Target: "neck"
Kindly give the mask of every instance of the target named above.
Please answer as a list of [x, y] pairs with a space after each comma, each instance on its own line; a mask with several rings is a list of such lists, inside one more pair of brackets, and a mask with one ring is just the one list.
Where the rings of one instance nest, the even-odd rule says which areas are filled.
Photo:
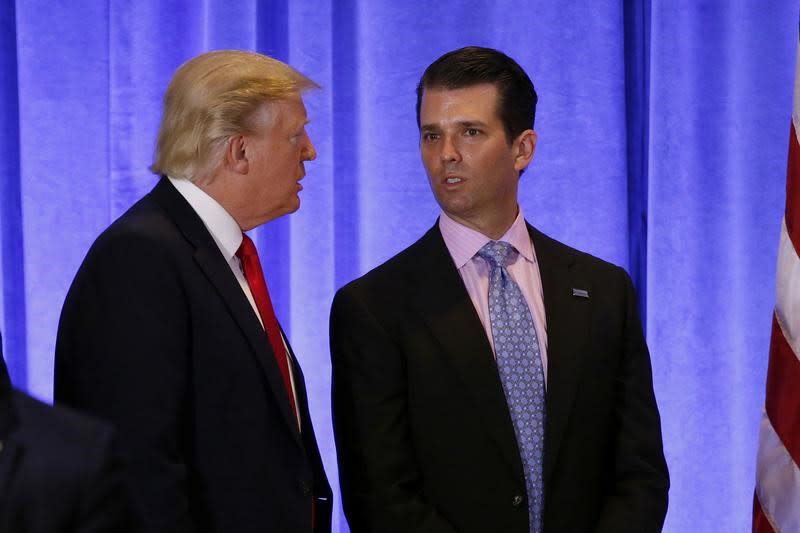
[[241, 203], [241, 199], [237, 194], [234, 186], [235, 176], [221, 172], [212, 175], [205, 179], [196, 181], [195, 185], [201, 189], [223, 207], [227, 212], [236, 222], [243, 231], [248, 231], [258, 224], [250, 224], [243, 215], [245, 211]]

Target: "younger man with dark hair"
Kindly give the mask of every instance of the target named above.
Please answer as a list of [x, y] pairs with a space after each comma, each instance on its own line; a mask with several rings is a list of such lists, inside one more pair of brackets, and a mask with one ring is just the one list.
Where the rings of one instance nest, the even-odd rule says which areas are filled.
[[533, 126], [537, 97], [530, 79], [514, 60], [492, 49], [468, 47], [444, 55], [426, 70], [419, 84], [417, 105], [421, 155], [434, 195], [442, 210], [438, 223], [415, 244], [337, 293], [331, 315], [334, 417], [344, 508], [353, 532], [489, 532], [660, 531], [666, 513], [668, 480], [648, 353], [636, 310], [634, 291], [628, 275], [620, 268], [556, 242], [526, 223], [517, 200], [519, 177], [533, 157], [537, 139]]

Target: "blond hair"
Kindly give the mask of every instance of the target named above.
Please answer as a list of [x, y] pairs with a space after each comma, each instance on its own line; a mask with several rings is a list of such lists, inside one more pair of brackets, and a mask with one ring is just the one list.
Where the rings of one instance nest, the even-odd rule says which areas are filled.
[[311, 88], [318, 88], [317, 84], [282, 62], [258, 53], [233, 50], [221, 50], [202, 54], [184, 63], [175, 73], [165, 94], [163, 114], [156, 145], [154, 162], [150, 168], [154, 173], [194, 181], [202, 173], [219, 161], [221, 151], [229, 138], [235, 135], [256, 133], [251, 119], [258, 108], [263, 104], [289, 98]]

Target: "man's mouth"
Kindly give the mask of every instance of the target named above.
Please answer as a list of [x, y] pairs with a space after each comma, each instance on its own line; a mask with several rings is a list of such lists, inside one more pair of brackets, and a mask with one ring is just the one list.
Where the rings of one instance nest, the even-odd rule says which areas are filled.
[[448, 184], [454, 184], [462, 182], [463, 180], [461, 177], [457, 176], [446, 176], [445, 181]]

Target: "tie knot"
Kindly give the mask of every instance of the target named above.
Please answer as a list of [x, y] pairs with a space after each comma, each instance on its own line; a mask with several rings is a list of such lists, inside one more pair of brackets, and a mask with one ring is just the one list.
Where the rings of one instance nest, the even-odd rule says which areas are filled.
[[258, 256], [256, 247], [250, 237], [246, 234], [242, 234], [242, 241], [236, 253], [237, 257], [241, 260], [244, 261], [245, 258], [254, 256]]
[[501, 267], [505, 266], [506, 261], [514, 250], [513, 246], [509, 243], [504, 241], [490, 241], [479, 250], [477, 254], [478, 255], [487, 261], [492, 268]]

